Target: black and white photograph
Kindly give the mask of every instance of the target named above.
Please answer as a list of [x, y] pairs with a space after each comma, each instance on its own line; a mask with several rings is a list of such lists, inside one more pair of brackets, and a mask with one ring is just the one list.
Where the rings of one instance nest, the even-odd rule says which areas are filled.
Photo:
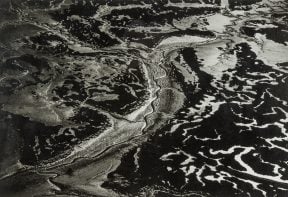
[[0, 0], [0, 197], [288, 197], [288, 0]]

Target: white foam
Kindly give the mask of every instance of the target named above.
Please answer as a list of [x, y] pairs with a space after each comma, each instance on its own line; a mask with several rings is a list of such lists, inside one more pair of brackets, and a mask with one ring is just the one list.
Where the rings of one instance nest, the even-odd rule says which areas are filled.
[[208, 30], [213, 31], [219, 32], [222, 33], [225, 31], [227, 25], [230, 25], [232, 22], [233, 18], [226, 16], [223, 15], [218, 13], [219, 14], [212, 15], [206, 18], [209, 24], [207, 27]]
[[195, 36], [186, 35], [182, 36], [172, 36], [165, 39], [160, 42], [158, 46], [174, 44], [181, 43], [199, 43], [204, 42], [210, 40], [209, 38], [199, 37], [201, 36]]

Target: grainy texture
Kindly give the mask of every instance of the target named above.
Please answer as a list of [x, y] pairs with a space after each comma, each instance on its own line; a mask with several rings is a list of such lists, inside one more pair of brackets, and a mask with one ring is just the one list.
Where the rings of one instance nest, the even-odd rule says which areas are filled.
[[81, 0], [0, 0], [0, 193], [5, 197], [16, 196], [152, 196], [159, 197], [186, 196], [284, 196], [288, 196], [288, 35], [288, 2], [283, 0]]

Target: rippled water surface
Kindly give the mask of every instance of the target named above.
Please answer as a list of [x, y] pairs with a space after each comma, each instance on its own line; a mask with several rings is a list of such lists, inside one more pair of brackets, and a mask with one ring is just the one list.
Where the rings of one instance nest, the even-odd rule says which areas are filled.
[[148, 196], [162, 197], [183, 196], [272, 196], [288, 197], [288, 3], [283, 0], [80, 0], [1, 0], [0, 5], [0, 178], [0, 192], [6, 196]]

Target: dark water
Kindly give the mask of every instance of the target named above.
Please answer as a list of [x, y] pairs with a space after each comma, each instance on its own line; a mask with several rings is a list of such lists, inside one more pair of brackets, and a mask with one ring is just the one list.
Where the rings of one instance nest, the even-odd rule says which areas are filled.
[[283, 1], [213, 0], [158, 0], [100, 1], [73, 0], [69, 1], [55, 0], [14, 0], [0, 2], [0, 105], [0, 150], [0, 188], [6, 196], [284, 196], [288, 196], [288, 68], [287, 46], [288, 40], [287, 2]]

